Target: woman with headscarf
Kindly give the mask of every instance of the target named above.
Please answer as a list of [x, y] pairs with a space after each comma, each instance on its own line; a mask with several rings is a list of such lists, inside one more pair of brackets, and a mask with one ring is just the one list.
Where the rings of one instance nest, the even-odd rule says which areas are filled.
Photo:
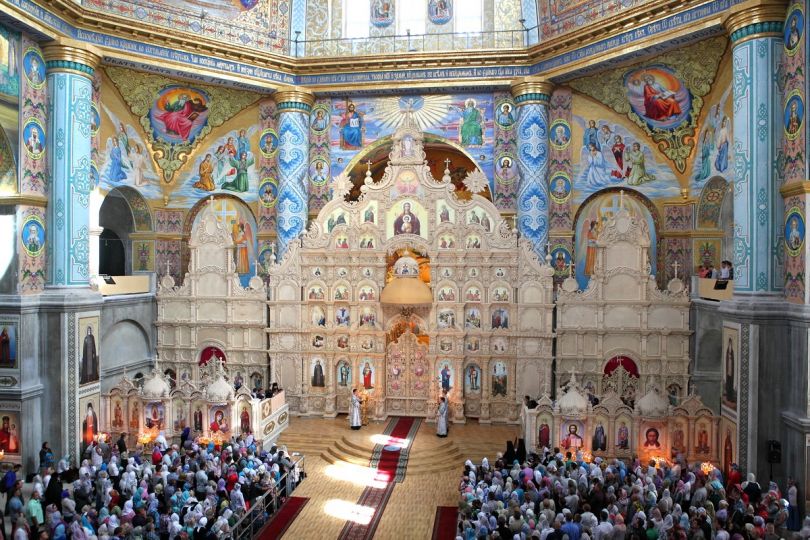
[[170, 515], [170, 520], [168, 528], [168, 536], [169, 540], [174, 540], [182, 531], [182, 527], [180, 523], [179, 515], [176, 512]]
[[62, 484], [57, 473], [54, 472], [51, 476], [44, 493], [44, 502], [45, 506], [54, 505], [58, 508], [61, 503]]
[[526, 460], [527, 454], [525, 442], [523, 438], [518, 439], [518, 444], [516, 454], [516, 458], [522, 465]]
[[507, 441], [506, 451], [503, 456], [504, 463], [511, 464], [516, 458], [516, 454], [514, 442], [511, 440]]
[[247, 510], [245, 501], [244, 496], [241, 490], [241, 485], [238, 483], [236, 483], [231, 493], [230, 498], [231, 503], [230, 507], [233, 512], [238, 515]]

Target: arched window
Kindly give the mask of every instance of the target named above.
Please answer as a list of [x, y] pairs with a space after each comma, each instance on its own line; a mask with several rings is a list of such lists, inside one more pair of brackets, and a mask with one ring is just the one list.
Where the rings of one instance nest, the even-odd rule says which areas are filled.
[[425, 2], [413, 1], [399, 1], [396, 5], [396, 23], [398, 35], [405, 35], [409, 30], [411, 35], [425, 34], [426, 24], [427, 8]]
[[604, 368], [604, 374], [609, 376], [617, 369], [621, 367], [631, 376], [635, 377], [639, 377], [639, 372], [636, 363], [631, 358], [620, 355], [612, 358], [607, 362]]
[[370, 27], [370, 0], [343, 0], [343, 37], [350, 39], [365, 39], [369, 37]]
[[483, 0], [470, 0], [463, 3], [463, 6], [458, 5], [464, 9], [456, 9], [454, 16], [455, 33], [481, 33], [483, 30]]

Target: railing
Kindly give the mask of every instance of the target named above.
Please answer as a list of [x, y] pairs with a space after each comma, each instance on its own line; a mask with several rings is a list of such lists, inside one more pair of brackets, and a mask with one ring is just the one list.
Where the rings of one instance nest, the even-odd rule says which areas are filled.
[[360, 38], [340, 38], [305, 40], [299, 40], [297, 32], [290, 46], [290, 55], [297, 57], [334, 57], [348, 55], [371, 55], [416, 52], [463, 51], [491, 49], [507, 49], [522, 48], [527, 45], [530, 35], [537, 35], [538, 30], [536, 26], [531, 28], [466, 33], [456, 32], [423, 34], [385, 35]]
[[252, 501], [250, 509], [233, 526], [231, 531], [233, 540], [248, 540], [253, 539], [267, 522], [269, 518], [278, 510], [283, 500], [289, 497], [292, 492], [305, 476], [304, 457], [293, 454], [293, 458], [298, 457], [298, 461], [293, 461], [292, 469], [280, 477], [278, 482], [263, 494]]
[[271, 22], [264, 10], [258, 9], [244, 13], [234, 21], [217, 14], [215, 9], [213, 14], [203, 7], [193, 9], [183, 3], [157, 2], [150, 0], [81, 0], [82, 6], [97, 12], [108, 13], [167, 28], [174, 32], [181, 31], [206, 39], [229, 43], [235, 46], [288, 55], [289, 41], [286, 35], [277, 35], [275, 31], [271, 31]]

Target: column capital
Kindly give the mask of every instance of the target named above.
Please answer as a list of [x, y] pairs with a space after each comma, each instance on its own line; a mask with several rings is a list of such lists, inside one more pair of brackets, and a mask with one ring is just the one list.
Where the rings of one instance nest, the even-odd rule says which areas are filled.
[[48, 72], [60, 71], [77, 73], [91, 78], [100, 64], [102, 56], [101, 52], [93, 46], [69, 38], [61, 38], [43, 46], [42, 50]]
[[286, 86], [278, 89], [272, 96], [277, 105], [277, 111], [291, 111], [310, 112], [315, 101], [314, 94], [308, 89], [304, 87], [294, 86]]
[[749, 0], [731, 8], [724, 17], [723, 22], [732, 42], [736, 43], [744, 39], [749, 39], [757, 37], [777, 37], [782, 35], [787, 6], [787, 0]]
[[511, 86], [511, 93], [517, 106], [530, 103], [539, 103], [546, 104], [549, 102], [553, 87], [552, 83], [540, 77], [524, 77], [514, 81]]

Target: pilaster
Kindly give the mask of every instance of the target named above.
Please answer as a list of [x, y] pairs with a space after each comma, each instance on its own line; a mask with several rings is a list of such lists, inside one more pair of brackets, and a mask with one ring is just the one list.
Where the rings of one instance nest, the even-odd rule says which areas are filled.
[[92, 78], [101, 56], [90, 46], [71, 40], [59, 40], [42, 48], [47, 70], [48, 93], [50, 108], [47, 133], [48, 163], [50, 175], [50, 200], [47, 213], [48, 229], [48, 285], [54, 287], [88, 287], [90, 275], [89, 215], [90, 195], [93, 185], [91, 166], [92, 159], [91, 124], [93, 116], [92, 103]]
[[514, 81], [511, 90], [515, 104], [518, 108], [517, 133], [517, 159], [521, 177], [518, 190], [517, 207], [517, 226], [521, 236], [530, 240], [534, 249], [539, 255], [543, 254], [548, 237], [549, 224], [548, 220], [549, 200], [546, 176], [548, 165], [548, 106], [552, 88], [552, 84], [540, 78], [528, 77]]
[[314, 95], [308, 90], [301, 87], [287, 87], [276, 92], [274, 96], [277, 105], [279, 144], [278, 162], [279, 180], [277, 211], [277, 255], [279, 259], [285, 254], [291, 242], [304, 232], [307, 223], [308, 207], [308, 184], [307, 180], [309, 147], [308, 143], [309, 127], [309, 117], [314, 101]]

